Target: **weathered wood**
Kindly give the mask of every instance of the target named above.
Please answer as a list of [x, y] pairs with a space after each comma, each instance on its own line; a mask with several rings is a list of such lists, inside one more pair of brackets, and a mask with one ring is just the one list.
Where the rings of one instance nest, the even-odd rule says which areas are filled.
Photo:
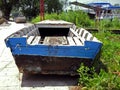
[[45, 37], [45, 38], [43, 42], [43, 44], [50, 45], [67, 45], [67, 41], [65, 36], [61, 37], [63, 36], [55, 36], [53, 37]]
[[95, 37], [91, 38], [93, 39], [93, 41], [99, 42], [101, 41], [97, 41], [99, 40]]
[[72, 37], [67, 37], [67, 38], [69, 45], [75, 45], [75, 42], [74, 42]]
[[75, 31], [76, 29], [76, 25], [73, 25], [72, 27]]
[[28, 40], [27, 38], [27, 43], [30, 44], [31, 44], [34, 38], [34, 36], [29, 36]]
[[34, 45], [39, 44], [41, 37], [42, 36], [36, 36], [32, 43], [32, 45]]
[[80, 41], [84, 44], [85, 39], [78, 35], [78, 33], [74, 31], [74, 30], [70, 28], [70, 30], [79, 40], [80, 38]]
[[28, 37], [29, 36], [25, 35], [21, 37], [26, 37], [24, 38], [28, 39]]
[[26, 35], [31, 36], [40, 36], [39, 32], [37, 28], [35, 28], [35, 29], [27, 33], [29, 34]]
[[82, 37], [86, 39], [88, 35], [89, 32], [88, 32], [84, 30]]
[[36, 32], [37, 36], [40, 36], [40, 34], [38, 29], [36, 29]]
[[93, 37], [92, 34], [91, 34], [87, 31], [85, 29], [81, 28], [79, 34], [82, 38], [82, 39], [87, 40], [92, 40]]
[[80, 41], [77, 37], [73, 37], [74, 41], [75, 41], [76, 45], [82, 45], [82, 41], [81, 43]]
[[87, 40], [92, 40], [93, 37], [92, 34], [88, 33], [88, 35], [86, 39]]
[[84, 31], [83, 29], [80, 35], [82, 38], [84, 34]]
[[79, 30], [80, 29], [76, 29], [77, 34]]
[[24, 28], [20, 31], [23, 31], [24, 35], [26, 35], [28, 33], [26, 29], [27, 28]]
[[83, 30], [84, 29], [80, 28], [78, 34], [79, 35], [81, 35], [81, 33]]

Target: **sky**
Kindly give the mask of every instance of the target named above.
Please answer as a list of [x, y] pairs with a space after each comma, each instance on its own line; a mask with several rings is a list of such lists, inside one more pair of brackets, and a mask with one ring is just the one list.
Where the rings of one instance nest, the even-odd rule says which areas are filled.
[[[113, 5], [116, 4], [120, 4], [120, 0], [77, 0], [78, 2], [85, 3], [98, 2], [109, 2]], [[68, 0], [71, 1], [77, 1], [75, 0]]]

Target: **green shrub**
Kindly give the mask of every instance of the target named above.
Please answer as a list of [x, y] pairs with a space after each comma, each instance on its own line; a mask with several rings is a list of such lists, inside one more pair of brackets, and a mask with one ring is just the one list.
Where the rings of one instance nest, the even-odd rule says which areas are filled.
[[120, 35], [111, 34], [110, 32], [104, 32], [106, 33], [102, 32], [98, 32], [100, 33], [93, 34], [101, 41], [102, 41], [103, 45], [102, 49], [101, 60], [108, 68], [108, 70], [109, 72], [120, 71], [120, 67], [119, 69], [120, 63], [120, 40], [119, 42], [120, 38]]
[[[92, 27], [94, 23], [94, 21], [90, 19], [89, 18], [87, 14], [82, 11], [78, 10], [79, 11], [73, 11], [63, 12], [59, 14], [54, 13], [50, 14], [45, 13], [47, 14], [45, 14], [45, 19], [56, 20], [63, 20], [74, 23], [75, 24], [78, 26], [83, 27]], [[40, 17], [39, 16], [35, 18], [32, 20], [32, 23], [35, 23], [40, 21]]]
[[79, 74], [80, 78], [79, 79], [79, 85], [83, 85], [82, 86], [87, 88], [89, 90], [119, 90], [120, 86], [120, 83], [119, 85], [120, 81], [120, 77], [119, 76], [112, 73], [108, 73], [101, 69], [100, 73], [98, 74], [95, 72], [94, 68], [89, 68], [87, 67], [82, 64], [78, 70], [77, 70]]
[[[101, 41], [102, 41], [103, 44], [102, 51], [101, 55], [100, 60], [105, 66], [107, 69], [107, 71], [106, 71], [102, 69], [101, 69], [100, 73], [98, 75], [93, 69], [86, 67], [82, 65], [81, 65], [79, 69], [77, 70], [80, 76], [79, 80], [79, 84], [84, 86], [88, 88], [88, 90], [119, 90], [120, 86], [120, 76], [118, 74], [114, 74], [114, 72], [120, 72], [120, 40], [119, 42], [120, 38], [120, 35], [112, 34], [109, 32], [100, 32], [98, 33], [94, 33], [94, 37], [95, 36]], [[102, 66], [100, 67], [102, 68]], [[91, 73], [88, 73], [89, 72]]]
[[[116, 18], [111, 21], [112, 20], [108, 20], [104, 19], [106, 20], [101, 20], [101, 21], [97, 23], [97, 26], [95, 20], [91, 20], [88, 15], [84, 12], [80, 10], [76, 11], [73, 11], [63, 12], [59, 14], [54, 13], [50, 14], [45, 13], [45, 19], [50, 19], [54, 20], [52, 19], [59, 20], [63, 20], [74, 23], [75, 24], [80, 27], [93, 28], [98, 28], [99, 30], [103, 30], [106, 31], [104, 30], [119, 29], [120, 27], [120, 20], [117, 18]], [[37, 17], [33, 19], [32, 18], [32, 23], [35, 23], [40, 21], [40, 17], [39, 16]]]

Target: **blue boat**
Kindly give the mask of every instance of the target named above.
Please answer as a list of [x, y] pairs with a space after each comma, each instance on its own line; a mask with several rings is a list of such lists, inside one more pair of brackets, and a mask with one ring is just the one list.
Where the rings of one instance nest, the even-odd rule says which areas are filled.
[[76, 76], [77, 72], [76, 71], [79, 67], [81, 63], [84, 63], [84, 65], [91, 66], [94, 62], [94, 61], [99, 59], [102, 44], [99, 40], [86, 30], [82, 28], [78, 28], [72, 23], [60, 20], [44, 20], [46, 21], [42, 21], [33, 25], [31, 25], [16, 32], [9, 36], [5, 41], [7, 46], [10, 48], [13, 55], [15, 59], [15, 62], [18, 67], [20, 72], [32, 73], [47, 74], [75, 74]]

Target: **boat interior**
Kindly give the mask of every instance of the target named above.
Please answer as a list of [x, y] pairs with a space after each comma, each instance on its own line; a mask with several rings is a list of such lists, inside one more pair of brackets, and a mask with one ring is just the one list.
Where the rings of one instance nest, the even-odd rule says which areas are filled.
[[17, 32], [16, 32], [9, 37], [15, 38], [13, 37], [26, 37], [27, 39], [27, 44], [32, 45], [44, 44], [45, 45], [77, 45], [82, 46], [84, 45], [84, 41], [92, 41], [99, 42], [96, 38], [92, 36], [93, 35], [84, 29], [82, 28], [76, 28], [75, 24], [74, 26], [73, 24], [72, 27], [63, 27], [65, 28], [61, 27], [38, 27], [34, 25], [29, 26], [28, 28], [24, 28], [21, 30]]

